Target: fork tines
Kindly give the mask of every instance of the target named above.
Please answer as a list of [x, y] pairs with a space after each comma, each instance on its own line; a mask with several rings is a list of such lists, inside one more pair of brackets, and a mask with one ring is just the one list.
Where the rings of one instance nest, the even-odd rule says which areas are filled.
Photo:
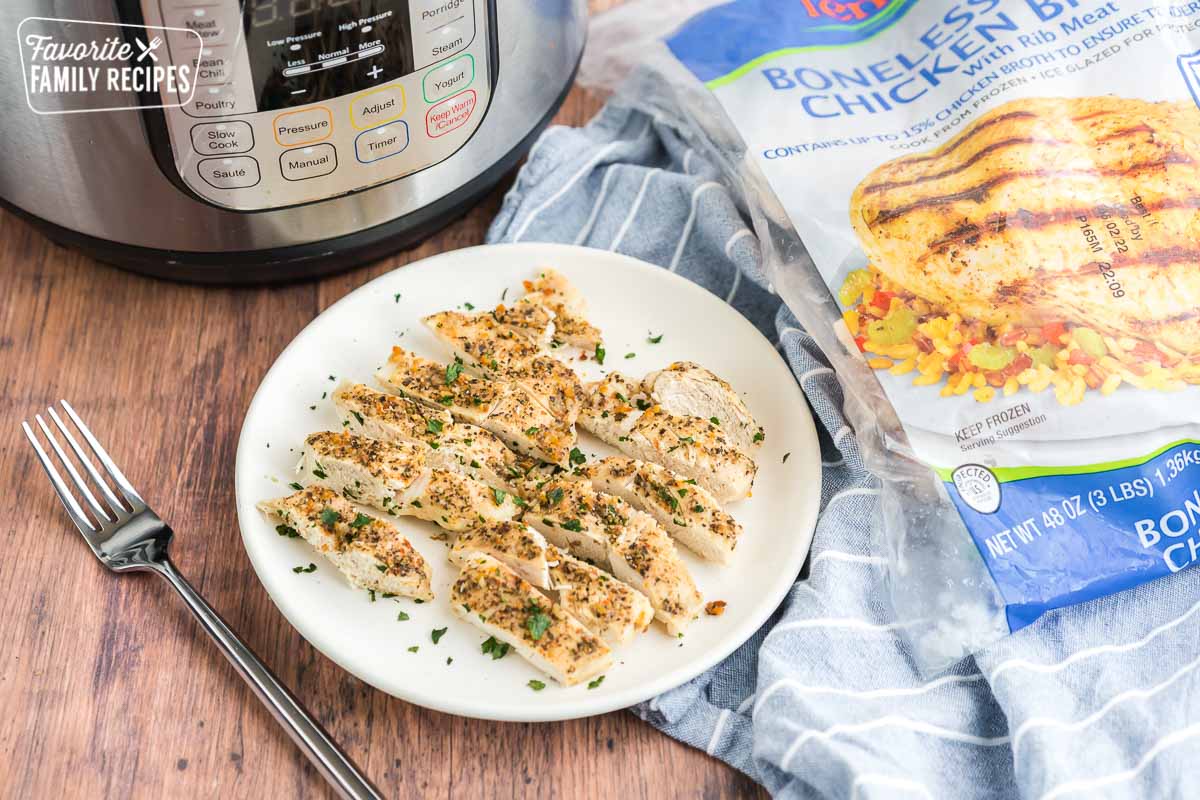
[[[54, 408], [48, 408], [48, 415], [108, 505], [100, 502], [74, 464], [69, 458], [49, 426], [40, 414], [35, 416], [37, 424], [68, 475], [75, 491], [62, 477], [28, 422], [22, 422], [22, 427], [52, 483], [57, 494], [77, 527], [84, 533], [94, 533], [121, 522], [146, 508], [142, 499], [67, 401], [62, 399], [61, 406], [85, 441], [103, 469], [103, 473], [98, 469]], [[93, 518], [86, 514], [75, 492], [81, 495]], [[105, 478], [117, 487], [120, 497], [115, 493]]]

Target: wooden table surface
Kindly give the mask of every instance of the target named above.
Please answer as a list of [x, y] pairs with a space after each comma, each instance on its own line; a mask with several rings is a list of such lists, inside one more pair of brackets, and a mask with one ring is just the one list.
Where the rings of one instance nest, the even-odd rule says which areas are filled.
[[[346, 293], [385, 272], [435, 253], [481, 243], [511, 176], [464, 219], [412, 250], [325, 280], [275, 288], [218, 289], [179, 285], [129, 274], [53, 244], [26, 223], [0, 211], [0, 476], [0, 529], [5, 537], [0, 578], [0, 797], [29, 798], [333, 797], [321, 779], [207, 639], [164, 581], [149, 575], [118, 577], [99, 567], [69, 523], [17, 425], [61, 398], [69, 398], [151, 504], [178, 532], [171, 553], [182, 571], [390, 797], [724, 798], [756, 796], [762, 789], [713, 758], [665, 737], [626, 711], [557, 724], [509, 724], [463, 719], [412, 706], [365, 685], [319, 654], [287, 624], [259, 584], [243, 551], [235, 517], [233, 476], [237, 434], [253, 390], [278, 353], [309, 320]], [[580, 126], [594, 114], [602, 100], [576, 87], [555, 122]]]

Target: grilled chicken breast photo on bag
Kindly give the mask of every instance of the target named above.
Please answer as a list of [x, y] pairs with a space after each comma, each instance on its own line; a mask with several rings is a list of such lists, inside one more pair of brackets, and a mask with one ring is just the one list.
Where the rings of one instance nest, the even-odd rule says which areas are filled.
[[1124, 382], [1140, 388], [1175, 389], [1200, 380], [1200, 113], [1194, 104], [1101, 97], [1017, 99], [988, 111], [952, 140], [929, 152], [897, 158], [872, 171], [852, 193], [850, 219], [869, 261], [869, 269], [851, 272], [838, 297], [847, 308], [846, 325], [860, 348], [876, 356], [871, 366], [917, 375], [919, 385], [948, 380], [942, 394], [973, 393], [981, 402], [1028, 387], [1037, 391], [1053, 385], [1061, 403], [1076, 404], [1090, 388], [1109, 394]]

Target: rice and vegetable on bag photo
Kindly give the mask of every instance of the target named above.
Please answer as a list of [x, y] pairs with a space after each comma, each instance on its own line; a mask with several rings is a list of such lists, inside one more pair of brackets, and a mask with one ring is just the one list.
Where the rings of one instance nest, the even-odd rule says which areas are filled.
[[1048, 0], [875, 0], [778, 4], [757, 0], [734, 0], [697, 13], [668, 38], [670, 99], [746, 193], [773, 286], [835, 366], [867, 468], [881, 480], [876, 539], [886, 559], [889, 596], [921, 670], [933, 674], [1057, 608], [1085, 602], [1182, 570], [1200, 559], [1200, 69], [1200, 5]]

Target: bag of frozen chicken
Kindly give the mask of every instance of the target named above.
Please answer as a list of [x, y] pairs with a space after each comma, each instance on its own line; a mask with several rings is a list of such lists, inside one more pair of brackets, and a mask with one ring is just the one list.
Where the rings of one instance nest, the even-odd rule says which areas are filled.
[[924, 668], [934, 671], [1060, 607], [1083, 602], [1191, 567], [1200, 554], [1200, 2], [1136, 0], [731, 0], [700, 11], [673, 31], [655, 67], [667, 80], [663, 110], [690, 119], [697, 146], [724, 157], [728, 172], [746, 191], [775, 287], [836, 365], [867, 466], [882, 480], [878, 542], [890, 559], [890, 594]]

